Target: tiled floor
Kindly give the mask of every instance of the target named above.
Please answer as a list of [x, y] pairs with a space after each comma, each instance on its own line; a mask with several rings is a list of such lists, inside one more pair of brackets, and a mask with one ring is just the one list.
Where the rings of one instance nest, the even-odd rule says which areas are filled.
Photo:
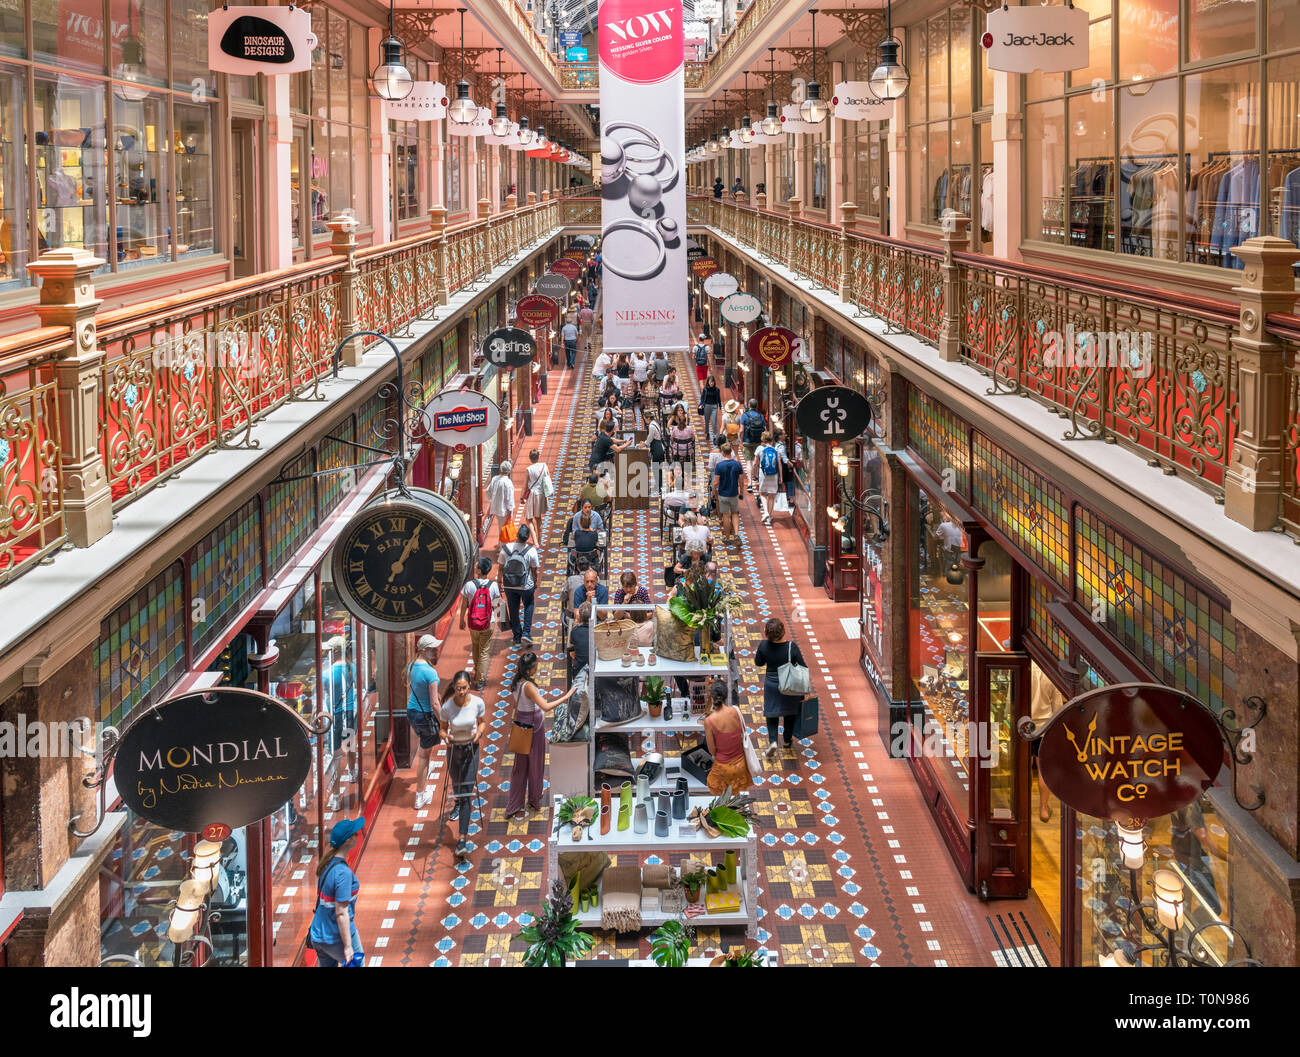
[[[743, 502], [742, 547], [716, 551], [747, 605], [735, 628], [750, 725], [762, 728], [760, 680], [753, 676], [752, 654], [768, 615], [782, 616], [803, 648], [822, 702], [820, 732], [766, 771], [759, 787], [760, 945], [778, 951], [781, 964], [992, 965], [1016, 960], [1014, 948], [1041, 943], [1051, 964], [1059, 960], [1042, 917], [1028, 901], [984, 905], [963, 888], [905, 761], [890, 760], [875, 731], [875, 712], [857, 663], [856, 606], [833, 603], [807, 580], [805, 547], [788, 519], [778, 516], [771, 527], [760, 526], [753, 503]], [[371, 965], [518, 964], [523, 944], [514, 937], [544, 896], [548, 815], [510, 822], [504, 815], [509, 776], [502, 764], [507, 716], [505, 682], [517, 656], [504, 633], [494, 642], [492, 677], [485, 697], [494, 713], [491, 747], [484, 752], [479, 784], [484, 800], [468, 862], [453, 861], [451, 832], [439, 822], [437, 803], [415, 812], [409, 771], [399, 773], [376, 823], [360, 868], [359, 930]], [[554, 545], [583, 477], [591, 438], [589, 355], [583, 355], [576, 370], [552, 372], [550, 390], [535, 414], [535, 442], [552, 468], [557, 490], [544, 541], [534, 632], [543, 661], [543, 689], [565, 685], [564, 663], [558, 650], [559, 594], [565, 555]], [[664, 597], [657, 512], [624, 512], [616, 515], [612, 536], [611, 583], [623, 568], [633, 568], [658, 600]], [[593, 957], [644, 957], [649, 930], [636, 934], [597, 933]], [[742, 938], [742, 929], [709, 929], [705, 921], [697, 931], [696, 956]], [[439, 666], [444, 677], [468, 662], [468, 639], [454, 631]], [[526, 459], [516, 459], [520, 496]], [[685, 385], [695, 372], [680, 370]]]

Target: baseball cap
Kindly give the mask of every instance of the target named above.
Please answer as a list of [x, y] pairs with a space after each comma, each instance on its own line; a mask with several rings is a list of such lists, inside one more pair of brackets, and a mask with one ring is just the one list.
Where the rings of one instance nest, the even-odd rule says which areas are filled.
[[332, 847], [337, 848], [353, 835], [363, 830], [365, 823], [363, 818], [355, 819], [342, 819], [333, 826], [330, 832], [329, 841]]
[[426, 634], [421, 636], [417, 642], [417, 649], [421, 650], [434, 649], [438, 647], [441, 643], [436, 637], [430, 634]]

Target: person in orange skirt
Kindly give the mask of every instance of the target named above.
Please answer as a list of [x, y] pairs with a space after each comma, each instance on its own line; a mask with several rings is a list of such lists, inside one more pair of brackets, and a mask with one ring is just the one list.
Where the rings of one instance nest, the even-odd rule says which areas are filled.
[[706, 782], [709, 791], [719, 796], [729, 789], [736, 794], [747, 791], [754, 781], [746, 762], [743, 747], [744, 722], [739, 709], [727, 703], [727, 686], [724, 680], [715, 680], [709, 687], [709, 712], [704, 719], [706, 742], [714, 761]]

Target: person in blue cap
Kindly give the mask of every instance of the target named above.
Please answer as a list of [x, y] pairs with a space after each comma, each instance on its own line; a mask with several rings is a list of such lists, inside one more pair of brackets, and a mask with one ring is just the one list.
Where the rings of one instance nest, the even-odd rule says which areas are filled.
[[330, 848], [317, 867], [318, 899], [310, 930], [310, 944], [317, 953], [318, 965], [324, 967], [350, 967], [364, 965], [364, 956], [354, 918], [356, 901], [359, 891], [359, 880], [346, 861], [365, 825], [363, 818], [341, 820], [332, 827], [329, 837]]

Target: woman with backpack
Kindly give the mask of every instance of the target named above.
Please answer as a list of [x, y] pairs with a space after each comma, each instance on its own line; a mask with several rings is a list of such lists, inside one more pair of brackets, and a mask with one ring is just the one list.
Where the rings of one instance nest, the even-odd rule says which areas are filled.
[[509, 747], [515, 757], [509, 779], [509, 797], [506, 811], [507, 819], [524, 815], [525, 793], [533, 812], [542, 810], [546, 752], [545, 715], [570, 698], [578, 688], [573, 687], [561, 697], [548, 700], [535, 683], [540, 658], [534, 651], [527, 651], [522, 656], [511, 688], [514, 708], [513, 726], [531, 728], [528, 751], [520, 752], [514, 749], [516, 734], [512, 732]]
[[323, 856], [317, 868], [318, 897], [309, 935], [309, 943], [316, 953], [318, 967], [361, 966], [364, 956], [354, 918], [360, 885], [358, 877], [347, 863], [347, 857], [356, 846], [358, 836], [364, 831], [364, 818], [345, 819], [336, 822], [329, 834], [330, 849]]
[[549, 507], [549, 500], [554, 492], [554, 488], [547, 463], [540, 461], [540, 451], [533, 448], [530, 452], [530, 465], [527, 472], [524, 494], [524, 521], [530, 526], [533, 537], [540, 542], [542, 520]]
[[647, 410], [645, 416], [649, 453], [651, 464], [650, 496], [655, 497], [662, 493], [663, 475], [663, 467], [667, 452], [662, 428], [654, 412]]
[[744, 462], [747, 467], [753, 462], [754, 456], [766, 426], [764, 417], [758, 409], [757, 399], [751, 398], [746, 409], [740, 419], [741, 431], [741, 439], [744, 455]]
[[752, 476], [758, 481], [759, 492], [758, 497], [762, 524], [771, 525], [771, 511], [768, 505], [777, 494], [781, 483], [782, 463], [779, 451], [774, 444], [772, 434], [765, 431], [761, 436], [760, 445], [755, 453], [751, 469]]
[[780, 722], [783, 738], [781, 746], [788, 750], [793, 747], [794, 725], [805, 695], [785, 692], [781, 690], [781, 669], [788, 664], [801, 666], [806, 674], [808, 670], [798, 645], [792, 641], [785, 640], [786, 627], [779, 618], [771, 618], [765, 624], [764, 631], [765, 641], [759, 644], [754, 656], [755, 668], [765, 667], [763, 712], [766, 720], [769, 742], [767, 753], [769, 757], [776, 755], [778, 749], [777, 730]]
[[532, 645], [531, 631], [536, 589], [536, 576], [540, 569], [540, 563], [536, 547], [531, 545], [531, 533], [528, 525], [522, 525], [514, 542], [502, 545], [498, 557], [500, 585], [506, 597], [514, 646]]
[[710, 348], [706, 333], [700, 333], [693, 349], [694, 360], [696, 368], [697, 379], [702, 385], [708, 374], [710, 359]]
[[471, 642], [471, 651], [475, 680], [472, 689], [481, 690], [486, 686], [489, 664], [494, 604], [501, 596], [499, 585], [489, 577], [493, 561], [484, 555], [478, 559], [477, 568], [478, 576], [469, 580], [462, 589], [459, 626], [462, 631], [468, 629]]

